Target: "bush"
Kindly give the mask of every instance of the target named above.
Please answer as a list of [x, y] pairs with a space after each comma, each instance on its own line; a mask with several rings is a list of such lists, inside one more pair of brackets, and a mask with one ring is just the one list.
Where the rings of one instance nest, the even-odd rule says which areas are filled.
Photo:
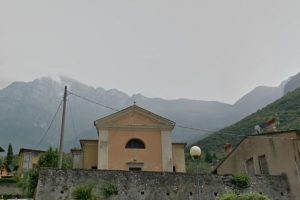
[[111, 183], [106, 183], [102, 188], [104, 197], [107, 198], [111, 196], [112, 195], [116, 195], [118, 193], [117, 186]]
[[237, 200], [238, 195], [232, 192], [222, 195], [219, 199], [218, 197], [218, 200]]
[[[41, 155], [38, 161], [38, 167], [48, 167], [57, 168], [58, 166], [59, 157], [59, 153], [57, 149], [53, 150], [50, 146], [49, 150]], [[62, 168], [65, 169], [71, 169], [72, 167], [71, 155], [65, 154], [63, 156]]]
[[256, 192], [251, 192], [238, 195], [235, 193], [231, 192], [226, 194], [225, 194], [221, 196], [221, 197], [217, 199], [220, 200], [271, 200], [271, 199], [264, 195], [260, 194]]
[[238, 186], [236, 187], [244, 188], [249, 186], [250, 184], [250, 177], [246, 175], [242, 174], [238, 175], [235, 175], [233, 176], [231, 181], [233, 185]]
[[94, 200], [98, 199], [94, 195], [92, 191], [94, 187], [94, 184], [89, 184], [91, 185], [80, 186], [76, 187], [74, 191], [72, 193], [73, 198], [76, 200]]
[[23, 197], [21, 195], [7, 194], [2, 194], [4, 195], [0, 195], [0, 199], [13, 199], [18, 198], [16, 199], [21, 198]]
[[37, 170], [31, 170], [28, 175], [29, 176], [28, 183], [28, 194], [26, 195], [30, 196], [33, 196], [34, 193], [38, 183], [39, 171]]
[[17, 180], [14, 178], [3, 178], [1, 179], [0, 180], [0, 184], [8, 184], [17, 183]]

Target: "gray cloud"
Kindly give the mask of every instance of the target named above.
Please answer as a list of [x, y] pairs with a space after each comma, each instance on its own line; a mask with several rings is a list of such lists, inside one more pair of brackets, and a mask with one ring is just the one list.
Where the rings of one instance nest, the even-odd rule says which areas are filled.
[[94, 86], [102, 86], [106, 88], [117, 88], [130, 94], [139, 92], [148, 96], [157, 96], [167, 98], [189, 98], [233, 102], [241, 96], [258, 85], [277, 85], [283, 80], [299, 71], [300, 57], [300, 2], [291, 0], [284, 1], [264, 0], [242, 1], [238, 0], [220, 1], [163, 1], [159, 0], [149, 1], [70, 1], [8, 1], [0, 1], [0, 57], [1, 67], [0, 80], [4, 83], [15, 80], [30, 80], [37, 77], [50, 75], [54, 76], [65, 75]]

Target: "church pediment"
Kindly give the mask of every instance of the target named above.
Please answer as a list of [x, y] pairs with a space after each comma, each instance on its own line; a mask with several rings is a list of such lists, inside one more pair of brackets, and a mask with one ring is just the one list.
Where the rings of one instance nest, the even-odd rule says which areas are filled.
[[108, 127], [133, 127], [150, 128], [160, 128], [173, 129], [175, 125], [175, 123], [167, 119], [162, 117], [142, 108], [135, 105], [125, 109], [108, 116], [97, 120], [95, 121], [95, 125], [98, 129]]

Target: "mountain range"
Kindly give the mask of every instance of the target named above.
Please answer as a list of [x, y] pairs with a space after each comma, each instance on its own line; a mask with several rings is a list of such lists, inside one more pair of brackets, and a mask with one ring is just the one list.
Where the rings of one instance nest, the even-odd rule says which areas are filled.
[[97, 136], [96, 130], [93, 125], [93, 121], [100, 118], [115, 112], [115, 109], [120, 110], [132, 105], [134, 101], [140, 106], [153, 112], [176, 122], [176, 126], [173, 135], [173, 141], [190, 143], [202, 138], [211, 132], [215, 131], [234, 123], [283, 96], [285, 94], [300, 86], [300, 73], [276, 87], [258, 87], [253, 90], [240, 99], [234, 105], [213, 101], [191, 100], [187, 99], [167, 100], [159, 98], [148, 98], [140, 94], [135, 94], [130, 96], [116, 89], [107, 90], [101, 87], [94, 88], [67, 77], [60, 77], [60, 81], [47, 77], [40, 78], [29, 82], [14, 82], [8, 86], [0, 90], [0, 131], [1, 135], [0, 146], [6, 148], [11, 142], [15, 149], [24, 148], [29, 148], [46, 149], [50, 146], [57, 147], [59, 141], [61, 118], [61, 106], [55, 118], [53, 117], [57, 110], [62, 98], [64, 86], [67, 85], [71, 92], [68, 96], [66, 119], [65, 150], [69, 150], [72, 147], [79, 146], [79, 139], [96, 138]]
[[216, 132], [208, 136], [193, 144], [200, 146], [207, 151], [211, 151], [219, 153], [223, 152], [223, 145], [226, 143], [230, 143], [235, 147], [245, 136], [253, 134], [255, 131], [254, 129], [255, 125], [259, 125], [263, 126], [268, 121], [272, 119], [276, 119], [277, 131], [296, 130], [300, 130], [300, 73], [290, 79], [285, 85], [284, 90], [284, 96], [278, 99], [274, 102], [268, 105], [235, 123]]

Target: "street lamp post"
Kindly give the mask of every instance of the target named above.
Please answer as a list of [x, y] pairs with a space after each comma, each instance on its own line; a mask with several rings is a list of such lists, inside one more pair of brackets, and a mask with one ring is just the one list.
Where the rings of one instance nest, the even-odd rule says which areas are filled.
[[[197, 160], [199, 159], [201, 155], [201, 151], [200, 147], [196, 146], [192, 146], [194, 147], [191, 147], [190, 152], [190, 154], [193, 160], [199, 161], [201, 160]], [[198, 198], [200, 200], [200, 191], [199, 176], [199, 162], [196, 165], [196, 170], [197, 168], [196, 175], [197, 181], [195, 182], [197, 182]]]

